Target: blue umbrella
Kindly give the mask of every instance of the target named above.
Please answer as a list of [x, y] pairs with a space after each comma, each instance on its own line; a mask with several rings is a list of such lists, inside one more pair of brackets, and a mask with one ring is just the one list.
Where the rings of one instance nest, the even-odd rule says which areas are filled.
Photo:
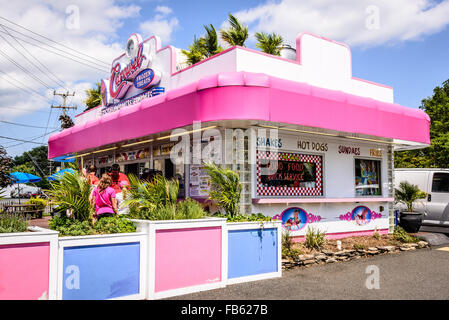
[[21, 172], [12, 172], [14, 173], [10, 173], [10, 177], [11, 177], [14, 183], [32, 183], [41, 181], [41, 178], [32, 174]]
[[75, 173], [75, 170], [74, 170], [70, 168], [66, 168], [68, 169], [63, 169], [53, 174], [46, 179], [49, 181], [53, 181], [63, 177], [64, 174], [67, 173]]

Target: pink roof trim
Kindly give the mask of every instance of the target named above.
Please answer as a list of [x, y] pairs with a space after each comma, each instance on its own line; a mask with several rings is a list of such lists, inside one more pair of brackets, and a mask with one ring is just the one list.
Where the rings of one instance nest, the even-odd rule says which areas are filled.
[[144, 100], [137, 104], [106, 115], [97, 120], [88, 122], [81, 126], [75, 126], [50, 136], [49, 141], [49, 158], [131, 139], [190, 125], [195, 121], [207, 122], [229, 120], [258, 120], [306, 126], [331, 130], [411, 141], [430, 145], [429, 127], [430, 120], [427, 114], [421, 110], [352, 95], [342, 92], [315, 87], [307, 84], [273, 77], [263, 74], [242, 72], [216, 74], [163, 94]]

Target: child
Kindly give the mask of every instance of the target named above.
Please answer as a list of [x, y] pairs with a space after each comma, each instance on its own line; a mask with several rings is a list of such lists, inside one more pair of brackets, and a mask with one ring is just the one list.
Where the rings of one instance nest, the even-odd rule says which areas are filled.
[[98, 220], [104, 217], [108, 217], [116, 215], [118, 211], [117, 207], [117, 203], [116, 196], [114, 189], [111, 187], [112, 183], [111, 177], [107, 174], [103, 174], [97, 186], [93, 191], [90, 198], [91, 203], [95, 206], [96, 214], [94, 220], [98, 219]]

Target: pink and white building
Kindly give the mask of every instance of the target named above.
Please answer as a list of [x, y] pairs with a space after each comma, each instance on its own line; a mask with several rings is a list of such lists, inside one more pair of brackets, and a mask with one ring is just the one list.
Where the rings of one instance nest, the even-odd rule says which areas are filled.
[[[296, 52], [288, 57], [278, 57], [241, 47], [233, 47], [192, 66], [187, 66], [180, 50], [171, 46], [162, 47], [159, 38], [154, 36], [145, 40], [135, 33], [129, 38], [125, 54], [112, 61], [110, 78], [102, 81], [103, 105], [76, 116], [75, 126], [52, 135], [49, 139], [49, 158], [73, 154], [83, 166], [93, 162], [101, 173], [114, 163], [119, 163], [123, 172], [139, 175], [146, 169], [158, 170], [168, 177], [177, 177], [181, 183], [180, 196], [194, 198], [206, 202], [209, 181], [201, 168], [202, 160], [211, 159], [227, 165], [240, 173], [242, 184], [241, 211], [245, 213], [263, 213], [282, 220], [285, 228], [294, 236], [302, 237], [309, 226], [325, 231], [331, 237], [389, 232], [394, 224], [393, 205], [393, 151], [423, 148], [430, 144], [429, 129], [430, 119], [423, 111], [394, 104], [392, 87], [353, 77], [351, 51], [347, 45], [304, 32], [296, 39]], [[268, 170], [273, 163], [278, 169]]]

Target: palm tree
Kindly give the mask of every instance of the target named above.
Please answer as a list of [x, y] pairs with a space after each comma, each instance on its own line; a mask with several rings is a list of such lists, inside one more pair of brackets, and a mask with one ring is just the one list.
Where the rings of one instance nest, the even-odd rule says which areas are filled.
[[231, 26], [228, 30], [220, 30], [220, 34], [222, 39], [231, 46], [245, 46], [245, 42], [248, 37], [248, 26], [241, 24], [236, 17], [229, 13], [229, 22]]
[[209, 163], [204, 166], [204, 168], [210, 176], [212, 186], [209, 194], [209, 198], [215, 201], [219, 207], [223, 208], [227, 215], [234, 216], [239, 214], [239, 206], [242, 187], [240, 181], [239, 175], [230, 169], [218, 167], [213, 163]]
[[89, 221], [94, 210], [89, 200], [89, 198], [91, 191], [91, 184], [88, 180], [83, 178], [76, 170], [73, 173], [67, 172], [50, 185], [53, 188], [47, 191], [53, 204], [57, 206], [58, 210], [62, 212], [66, 212], [66, 210], [73, 210], [73, 215], [76, 220], [85, 221]]
[[90, 109], [94, 108], [101, 104], [101, 84], [102, 83], [98, 82], [96, 84], [96, 88], [93, 88], [85, 90], [87, 97], [85, 101], [87, 108], [84, 110], [86, 111]]
[[256, 46], [264, 52], [270, 54], [278, 56], [280, 56], [281, 46], [283, 43], [283, 38], [275, 33], [269, 34], [267, 34], [263, 32], [256, 32], [255, 36], [258, 42], [257, 42]]
[[201, 39], [205, 39], [202, 43], [205, 53], [205, 57], [207, 58], [212, 56], [224, 50], [223, 49], [223, 48], [218, 45], [218, 38], [217, 33], [213, 25], [211, 23], [209, 27], [205, 25], [204, 24], [204, 28], [206, 31], [206, 35]]
[[182, 50], [182, 53], [187, 57], [187, 61], [188, 65], [192, 65], [204, 59], [205, 55], [204, 43], [204, 39], [202, 38], [197, 39], [195, 36], [193, 42], [190, 46], [188, 46], [189, 50]]

